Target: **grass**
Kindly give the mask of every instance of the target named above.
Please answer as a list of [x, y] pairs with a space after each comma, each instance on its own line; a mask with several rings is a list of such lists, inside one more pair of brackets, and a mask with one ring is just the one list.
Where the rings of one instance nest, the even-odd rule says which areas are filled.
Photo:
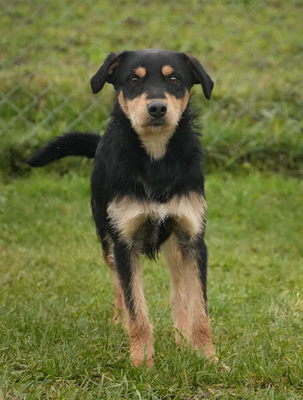
[[[89, 207], [89, 177], [70, 173], [60, 177], [56, 172], [36, 170], [29, 176], [0, 186], [0, 252], [1, 318], [0, 327], [0, 399], [6, 399], [162, 399], [300, 399], [303, 394], [303, 341], [302, 330], [303, 294], [302, 204], [303, 185], [299, 180], [281, 175], [252, 171], [235, 175], [211, 173], [207, 179], [208, 221], [206, 237], [210, 255], [209, 276], [209, 300], [213, 337], [220, 360], [219, 366], [208, 365], [203, 358], [175, 346], [169, 302], [169, 277], [162, 260], [152, 263], [143, 260], [145, 290], [151, 318], [155, 329], [156, 366], [150, 369], [132, 367], [129, 356], [127, 334], [121, 326], [113, 326], [111, 321], [113, 310], [113, 286], [110, 273], [102, 261], [99, 243], [95, 234]], [[221, 361], [231, 368], [230, 373], [221, 369]]]
[[303, 3], [298, 0], [247, 1], [243, 0], [209, 2], [193, 0], [172, 1], [165, 3], [159, 1], [102, 1], [85, 4], [79, 0], [53, 0], [49, 2], [7, 2], [0, 16], [1, 41], [0, 80], [0, 168], [8, 173], [24, 169], [23, 161], [34, 149], [51, 137], [72, 129], [104, 132], [113, 94], [107, 86], [100, 96], [93, 97], [89, 85], [89, 79], [96, 71], [107, 54], [111, 51], [156, 47], [188, 52], [199, 58], [216, 83], [212, 101], [208, 102], [204, 99], [200, 88], [196, 88], [197, 103], [203, 109], [201, 121], [204, 126], [206, 150], [210, 162], [230, 169], [237, 163], [252, 163], [261, 168], [286, 169], [302, 173], [303, 150], [302, 83], [301, 65], [303, 26], [301, 22]]

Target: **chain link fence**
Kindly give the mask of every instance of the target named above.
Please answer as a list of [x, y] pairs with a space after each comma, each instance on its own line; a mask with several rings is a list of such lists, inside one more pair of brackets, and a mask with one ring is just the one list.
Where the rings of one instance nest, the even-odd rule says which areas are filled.
[[212, 99], [209, 103], [202, 97], [201, 88], [194, 88], [204, 130], [203, 142], [208, 159], [227, 166], [236, 162], [248, 167], [252, 162], [272, 166], [282, 165], [298, 171], [303, 160], [303, 103], [302, 99], [303, 87], [302, 67], [303, 53], [303, 2], [299, 0], [251, 0], [217, 1], [173, 0], [166, 3], [156, 0], [85, 1], [81, 0], [1, 0], [0, 5], [0, 147], [1, 166], [6, 167], [17, 159], [25, 159], [34, 148], [64, 131], [79, 130], [103, 132], [107, 124], [113, 96], [110, 84], [96, 97], [90, 91], [89, 81], [110, 51], [131, 50], [154, 47], [188, 52], [198, 58], [216, 83]]

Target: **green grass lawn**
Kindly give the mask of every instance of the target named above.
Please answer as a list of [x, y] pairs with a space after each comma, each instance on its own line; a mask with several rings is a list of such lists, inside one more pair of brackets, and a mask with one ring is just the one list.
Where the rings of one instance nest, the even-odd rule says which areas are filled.
[[[1, 287], [0, 354], [0, 398], [4, 400], [40, 399], [300, 399], [303, 394], [303, 234], [302, 181], [271, 173], [263, 174], [253, 171], [234, 176], [222, 173], [209, 174], [206, 185], [208, 208], [207, 242], [209, 250], [209, 301], [213, 338], [220, 360], [219, 365], [213, 366], [188, 350], [175, 348], [169, 301], [170, 293], [169, 277], [161, 258], [153, 263], [143, 260], [145, 291], [155, 332], [156, 365], [151, 369], [135, 368], [130, 363], [127, 334], [121, 326], [114, 326], [111, 321], [113, 310], [113, 286], [110, 273], [102, 261], [100, 246], [95, 233], [89, 205], [89, 177], [73, 173], [61, 176], [48, 170], [35, 170], [31, 175], [0, 186], [0, 283]], [[230, 367], [229, 373], [221, 368], [221, 361]]]

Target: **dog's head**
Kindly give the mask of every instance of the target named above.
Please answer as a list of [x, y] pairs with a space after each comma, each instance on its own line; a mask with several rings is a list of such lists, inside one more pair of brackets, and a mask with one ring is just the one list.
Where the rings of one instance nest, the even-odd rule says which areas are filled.
[[133, 128], [141, 138], [160, 133], [166, 136], [172, 136], [188, 103], [190, 89], [195, 84], [201, 84], [206, 98], [210, 99], [214, 83], [197, 59], [185, 53], [178, 53], [166, 50], [149, 49], [136, 51], [124, 51], [120, 53], [110, 53], [98, 71], [91, 79], [91, 86], [94, 93], [98, 93], [103, 87], [106, 81], [113, 84], [117, 94], [118, 101], [123, 111], [130, 121]]

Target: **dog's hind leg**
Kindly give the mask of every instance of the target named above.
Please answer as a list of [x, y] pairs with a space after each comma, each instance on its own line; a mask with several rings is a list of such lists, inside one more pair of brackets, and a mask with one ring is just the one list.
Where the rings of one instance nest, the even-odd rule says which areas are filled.
[[119, 279], [118, 275], [115, 273], [114, 278], [115, 292], [114, 309], [114, 313], [113, 320], [114, 324], [118, 324], [118, 323], [122, 322], [123, 311], [124, 307], [123, 297], [122, 290]]
[[115, 269], [114, 263], [113, 246], [112, 244], [108, 246], [108, 243], [103, 243], [102, 247], [103, 251], [102, 252], [104, 260], [107, 266], [112, 270], [114, 277], [115, 296], [114, 303], [114, 313], [113, 320], [114, 324], [118, 324], [122, 321], [122, 317], [124, 306], [122, 290], [120, 282], [119, 277]]
[[130, 340], [130, 350], [132, 361], [136, 366], [142, 366], [145, 361], [147, 366], [153, 366], [153, 337], [152, 328], [149, 322], [146, 303], [143, 291], [142, 272], [139, 260], [139, 256], [134, 250], [129, 250], [127, 246], [120, 242], [114, 244], [115, 268], [119, 277], [120, 284], [122, 289], [125, 307], [125, 318]]
[[175, 330], [175, 340], [177, 344], [182, 344], [182, 339], [189, 339], [189, 328], [187, 304], [187, 297], [185, 285], [185, 270], [183, 265], [182, 254], [179, 246], [174, 235], [172, 235], [164, 244], [162, 248], [165, 259], [171, 275], [171, 303], [174, 322]]

